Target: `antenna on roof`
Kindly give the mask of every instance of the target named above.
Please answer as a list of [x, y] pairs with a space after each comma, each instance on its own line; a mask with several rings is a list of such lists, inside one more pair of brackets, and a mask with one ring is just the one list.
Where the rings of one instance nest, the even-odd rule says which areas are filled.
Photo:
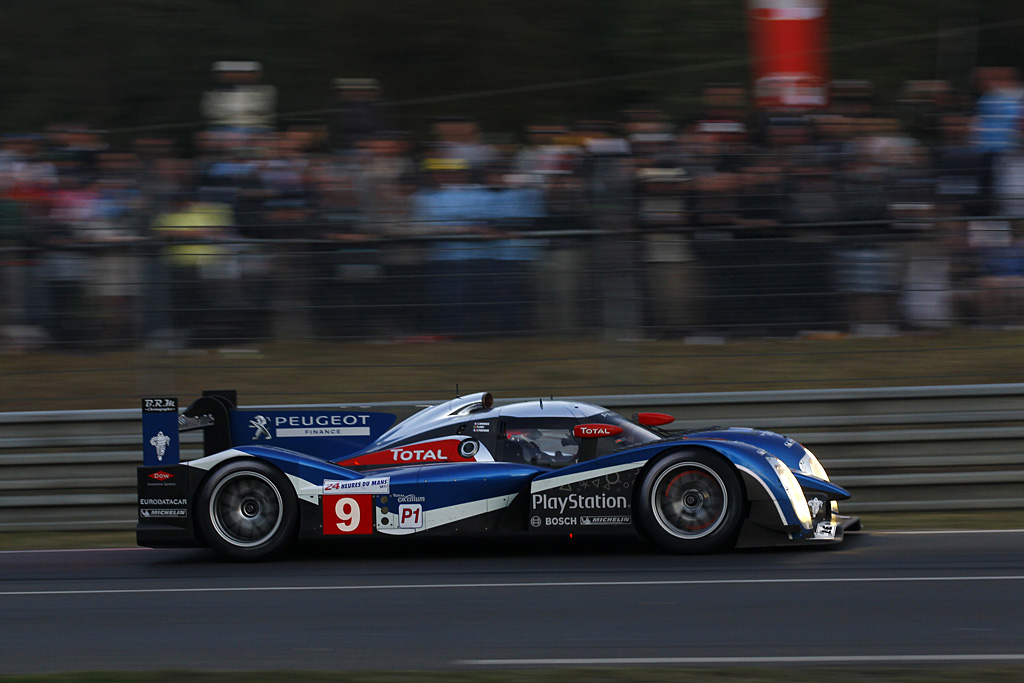
[[540, 407], [542, 410], [543, 408], [543, 399], [541, 398], [539, 399]]
[[456, 383], [456, 398], [459, 398], [460, 396], [459, 387], [458, 383]]

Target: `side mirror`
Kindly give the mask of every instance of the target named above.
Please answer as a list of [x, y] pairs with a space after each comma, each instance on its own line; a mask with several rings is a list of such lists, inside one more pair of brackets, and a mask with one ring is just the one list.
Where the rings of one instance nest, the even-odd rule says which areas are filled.
[[674, 422], [675, 418], [669, 415], [660, 413], [640, 413], [635, 416], [635, 421], [640, 425], [656, 427]]

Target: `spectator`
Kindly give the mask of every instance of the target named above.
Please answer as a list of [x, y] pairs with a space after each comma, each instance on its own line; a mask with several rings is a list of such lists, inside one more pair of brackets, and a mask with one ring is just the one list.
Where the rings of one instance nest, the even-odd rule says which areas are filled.
[[976, 70], [976, 80], [981, 96], [977, 99], [975, 117], [971, 137], [972, 145], [984, 151], [999, 153], [1013, 150], [1020, 145], [1022, 121], [1024, 123], [1024, 91], [1015, 70], [1009, 67], [987, 67]]
[[26, 218], [19, 204], [7, 195], [10, 179], [0, 172], [0, 342], [16, 339], [24, 325], [22, 312], [25, 270], [22, 265], [25, 258]]
[[633, 151], [628, 140], [617, 136], [613, 125], [605, 122], [581, 122], [579, 126], [585, 156], [581, 167], [590, 205], [590, 227], [600, 232], [595, 241], [599, 247], [594, 253], [594, 268], [600, 273], [601, 297], [603, 304], [602, 328], [606, 337], [613, 339], [636, 339], [642, 336], [642, 287], [638, 275], [639, 253], [636, 227], [636, 180], [633, 165]]
[[[367, 196], [359, 158], [350, 156], [332, 160], [323, 160], [312, 168], [313, 193], [312, 198], [317, 209], [316, 236], [323, 241], [314, 251], [311, 278], [304, 294], [313, 310], [314, 329], [319, 335], [338, 338], [364, 336], [375, 332], [381, 293], [380, 234], [381, 224], [373, 220], [369, 213], [373, 204], [372, 197]], [[294, 266], [302, 270], [302, 263]]]
[[431, 176], [431, 186], [420, 190], [413, 196], [413, 218], [438, 239], [431, 241], [426, 258], [428, 305], [431, 328], [437, 335], [467, 335], [476, 333], [486, 312], [487, 290], [483, 285], [489, 281], [487, 254], [490, 245], [481, 238], [493, 235], [486, 222], [486, 189], [471, 181], [471, 167], [467, 160], [443, 157], [425, 159], [423, 168]]
[[[920, 140], [907, 134], [899, 120], [880, 115], [869, 83], [836, 84], [833, 107], [814, 114], [765, 112], [754, 130], [742, 86], [708, 86], [700, 113], [680, 133], [656, 105], [628, 108], [621, 124], [589, 120], [571, 130], [552, 125], [531, 127], [522, 150], [488, 144], [472, 117], [437, 118], [422, 174], [413, 163], [409, 136], [388, 133], [390, 115], [372, 78], [336, 81], [341, 106], [329, 132], [320, 121], [290, 120], [283, 132], [276, 131], [276, 95], [256, 62], [215, 64], [218, 85], [203, 97], [210, 125], [195, 136], [194, 159], [183, 159], [168, 139], [140, 138], [130, 155], [109, 147], [105, 134], [82, 124], [51, 125], [44, 136], [5, 136], [0, 143], [0, 208], [4, 215], [5, 264], [4, 327], [43, 324], [58, 343], [83, 345], [99, 338], [130, 340], [141, 330], [183, 326], [180, 341], [257, 337], [263, 334], [373, 337], [421, 333], [462, 335], [531, 330], [573, 334], [589, 326], [615, 338], [638, 338], [651, 328], [667, 336], [705, 323], [722, 332], [775, 333], [837, 323], [839, 296], [848, 308], [842, 319], [855, 332], [890, 333], [902, 322], [922, 329], [950, 323], [953, 286], [969, 290], [954, 300], [987, 325], [1014, 320], [1017, 239], [982, 247], [977, 236], [1003, 227], [997, 215], [1024, 215], [1024, 164], [1019, 141], [1021, 87], [1012, 69], [978, 70], [982, 92], [973, 120], [959, 113], [971, 109], [946, 83], [910, 83], [903, 106]], [[690, 309], [700, 291], [706, 316]], [[941, 139], [932, 144], [933, 121], [941, 123]], [[155, 245], [140, 258], [139, 241]]]
[[649, 304], [645, 323], [657, 336], [673, 336], [693, 327], [695, 323], [695, 293], [696, 285], [693, 252], [687, 232], [689, 217], [686, 201], [688, 179], [685, 170], [676, 166], [658, 165], [638, 170], [639, 190], [638, 218], [643, 232], [645, 292]]
[[497, 238], [491, 243], [489, 257], [493, 264], [489, 287], [493, 305], [486, 331], [516, 334], [532, 329], [533, 323], [530, 313], [534, 297], [527, 280], [543, 244], [529, 235], [535, 225], [541, 224], [546, 216], [543, 193], [540, 189], [522, 184], [518, 175], [506, 173], [505, 167], [496, 165], [487, 170], [485, 180], [488, 191], [484, 199], [489, 227], [497, 232]]
[[169, 210], [155, 216], [152, 230], [165, 244], [163, 251], [163, 266], [170, 289], [170, 310], [163, 324], [171, 325], [177, 344], [197, 343], [202, 344], [216, 343], [227, 336], [227, 325], [233, 318], [224, 319], [225, 301], [232, 301], [228, 287], [240, 278], [239, 262], [228, 241], [234, 236], [234, 216], [230, 205], [192, 201], [186, 194], [178, 194]]
[[380, 86], [377, 80], [372, 78], [336, 78], [332, 83], [336, 104], [331, 134], [333, 149], [338, 152], [345, 152], [353, 150], [362, 142], [376, 137], [379, 133], [394, 129], [394, 124], [389, 107], [380, 99]]
[[91, 289], [96, 303], [100, 337], [106, 345], [127, 346], [138, 338], [139, 330], [137, 325], [141, 276], [141, 260], [137, 248], [143, 237], [142, 213], [143, 199], [138, 185], [139, 179], [138, 159], [132, 154], [107, 152], [98, 159], [99, 178], [96, 183], [96, 218], [89, 240], [94, 249]]
[[257, 61], [218, 61], [211, 68], [216, 85], [203, 94], [201, 104], [202, 113], [210, 128], [247, 134], [272, 129], [276, 121], [277, 92], [274, 86], [263, 83], [263, 66]]
[[534, 264], [530, 276], [538, 296], [534, 317], [535, 324], [543, 333], [578, 336], [586, 326], [594, 326], [597, 322], [589, 313], [588, 307], [581, 307], [578, 302], [596, 300], [595, 285], [590, 276], [594, 271], [590, 266], [592, 241], [585, 233], [589, 226], [585, 185], [581, 176], [577, 171], [579, 150], [566, 144], [561, 146], [574, 151], [563, 157], [557, 169], [545, 171], [545, 203], [547, 219], [543, 226], [556, 232], [557, 236], [547, 238], [543, 253]]
[[434, 158], [444, 158], [460, 160], [466, 164], [470, 179], [478, 184], [485, 167], [497, 161], [497, 150], [482, 141], [479, 125], [473, 118], [462, 116], [444, 116], [435, 118], [433, 129], [435, 140], [431, 153]]
[[567, 128], [555, 125], [534, 125], [527, 128], [527, 143], [515, 155], [514, 167], [515, 173], [522, 175], [527, 183], [546, 190], [553, 177], [557, 174], [571, 173], [578, 166], [579, 148], [566, 142], [569, 132]]
[[1016, 236], [1012, 227], [1007, 221], [975, 221], [969, 225], [968, 242], [975, 264], [975, 272], [969, 281], [970, 289], [961, 296], [961, 301], [966, 307], [966, 316], [971, 323], [985, 327], [998, 328], [1018, 325], [1024, 321], [1024, 241]]
[[940, 120], [941, 142], [935, 154], [936, 194], [944, 213], [950, 216], [979, 216], [988, 214], [992, 207], [990, 194], [992, 154], [969, 144], [969, 118], [960, 114], [947, 114]]

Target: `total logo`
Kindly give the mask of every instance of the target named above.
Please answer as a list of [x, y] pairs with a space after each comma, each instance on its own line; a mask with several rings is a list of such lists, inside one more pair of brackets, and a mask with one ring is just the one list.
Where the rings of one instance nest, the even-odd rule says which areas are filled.
[[158, 471], [148, 474], [147, 476], [152, 479], [159, 481], [163, 481], [168, 480], [174, 477], [176, 475], [163, 471]]
[[479, 442], [472, 439], [460, 442], [455, 449], [451, 448], [451, 442], [441, 442], [434, 444], [426, 444], [390, 449], [393, 462], [433, 462], [466, 459], [471, 459], [479, 449]]
[[354, 457], [352, 459], [338, 462], [354, 466], [407, 464], [452, 463], [490, 461], [494, 460], [487, 449], [476, 439], [462, 437], [444, 439], [401, 446]]
[[580, 424], [575, 426], [573, 432], [575, 437], [590, 438], [596, 438], [617, 435], [623, 433], [623, 428], [617, 425], [599, 424]]

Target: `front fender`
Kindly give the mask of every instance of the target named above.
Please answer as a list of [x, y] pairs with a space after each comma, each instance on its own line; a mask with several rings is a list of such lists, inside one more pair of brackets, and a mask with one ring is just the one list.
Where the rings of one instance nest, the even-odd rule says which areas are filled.
[[[800, 519], [793, 504], [801, 504], [800, 499], [795, 502], [775, 470], [765, 457], [773, 454], [757, 445], [711, 437], [713, 438], [687, 438], [685, 444], [712, 450], [726, 458], [742, 473], [747, 492], [748, 500], [771, 502], [782, 526], [793, 529], [802, 528]], [[831, 488], [839, 488], [821, 481]], [[844, 498], [849, 496], [843, 490]], [[796, 498], [802, 498], [802, 493]]]

